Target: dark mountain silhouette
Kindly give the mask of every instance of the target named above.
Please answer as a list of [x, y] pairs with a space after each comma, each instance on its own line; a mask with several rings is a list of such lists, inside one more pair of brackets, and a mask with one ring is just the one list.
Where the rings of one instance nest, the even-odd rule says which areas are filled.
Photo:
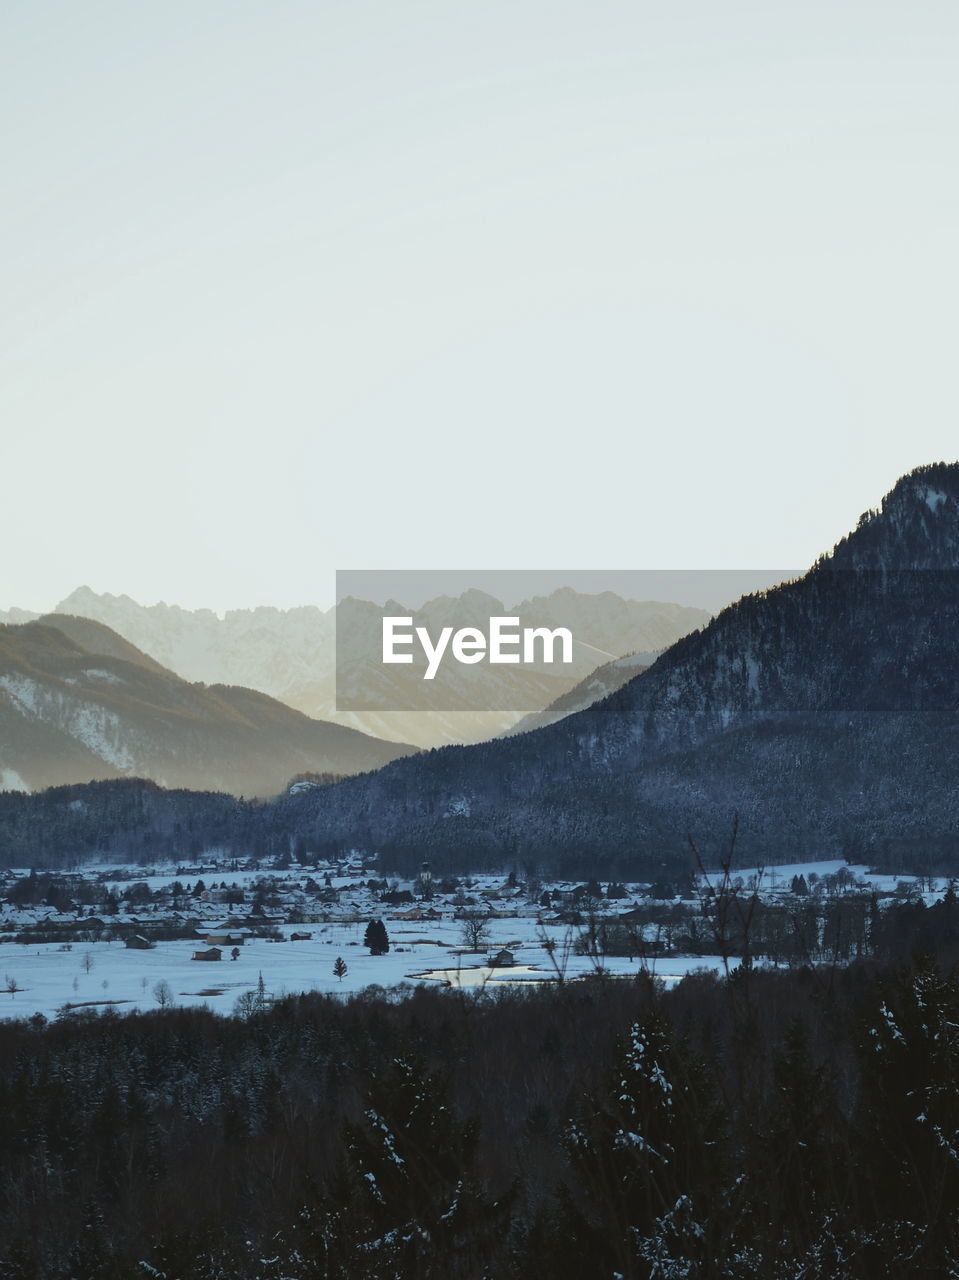
[[396, 866], [430, 855], [435, 865], [522, 862], [656, 871], [689, 859], [688, 833], [713, 853], [740, 814], [740, 850], [750, 860], [780, 861], [797, 856], [871, 855], [892, 843], [908, 848], [955, 838], [959, 866], [959, 712], [959, 464], [922, 467], [900, 480], [878, 510], [864, 514], [857, 529], [799, 580], [736, 602], [705, 628], [673, 644], [650, 668], [594, 706], [534, 732], [478, 746], [438, 750], [312, 795], [294, 798], [298, 825], [312, 834], [386, 850]]
[[294, 774], [304, 771], [342, 775], [378, 767], [415, 748], [377, 740], [352, 729], [316, 721], [263, 694], [242, 688], [187, 683], [106, 627], [88, 619], [51, 615], [41, 621], [0, 627], [0, 785], [31, 790], [52, 785], [134, 775], [148, 777], [167, 786], [229, 791], [249, 795], [275, 795]]

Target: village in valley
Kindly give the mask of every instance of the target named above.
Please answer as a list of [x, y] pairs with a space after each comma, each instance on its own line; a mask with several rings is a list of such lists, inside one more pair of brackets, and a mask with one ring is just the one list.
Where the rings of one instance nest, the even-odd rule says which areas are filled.
[[275, 862], [209, 856], [193, 865], [129, 867], [90, 864], [69, 872], [11, 870], [0, 873], [0, 1017], [67, 1017], [85, 1010], [104, 1012], [202, 1004], [221, 1014], [247, 1013], [280, 997], [310, 991], [344, 995], [370, 989], [402, 992], [419, 983], [494, 990], [508, 983], [649, 974], [671, 985], [694, 970], [728, 971], [740, 964], [844, 963], [870, 952], [882, 930], [883, 908], [892, 903], [934, 904], [953, 891], [942, 878], [881, 875], [837, 861], [690, 875], [681, 883], [559, 882], [513, 872], [460, 877], [435, 876], [428, 861], [413, 880], [381, 876], [377, 858], [355, 854], [335, 861], [280, 859]]

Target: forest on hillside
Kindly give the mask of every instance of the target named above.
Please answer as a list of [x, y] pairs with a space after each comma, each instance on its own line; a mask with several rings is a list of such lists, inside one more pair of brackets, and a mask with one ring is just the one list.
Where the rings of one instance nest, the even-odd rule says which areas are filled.
[[[780, 839], [786, 817], [771, 807], [760, 817], [737, 811], [732, 799], [709, 821], [688, 813], [689, 824], [666, 822], [656, 831], [638, 826], [636, 802], [623, 792], [603, 799], [605, 838], [596, 843], [586, 836], [559, 839], [557, 812], [542, 795], [542, 813], [534, 829], [486, 830], [481, 816], [458, 815], [443, 829], [420, 826], [416, 812], [433, 804], [431, 793], [419, 799], [385, 780], [381, 804], [409, 825], [403, 840], [377, 837], [366, 816], [358, 818], [350, 835], [332, 829], [316, 811], [317, 795], [360, 784], [356, 778], [337, 783], [328, 778], [323, 785], [267, 802], [220, 793], [165, 789], [145, 779], [123, 779], [52, 788], [36, 793], [0, 792], [0, 867], [72, 870], [94, 861], [147, 867], [163, 862], [182, 863], [210, 858], [267, 860], [295, 856], [307, 865], [356, 853], [377, 857], [381, 873], [413, 877], [427, 857], [437, 875], [515, 871], [561, 879], [641, 880], [682, 879], [695, 870], [690, 835], [708, 860], [722, 854], [732, 823], [738, 827], [735, 866], [767, 865], [833, 856], [864, 863], [884, 873], [951, 876], [959, 865], [959, 837], [954, 824], [944, 833], [903, 823], [893, 835], [851, 828], [835, 848], [821, 845], [796, 822], [790, 840]], [[948, 798], [954, 789], [942, 780], [941, 792]], [[948, 752], [939, 763], [944, 775], [948, 770]], [[821, 759], [815, 767], [824, 775], [828, 767]], [[439, 760], [455, 749], [431, 753]], [[728, 741], [721, 749], [730, 757], [733, 749]]]

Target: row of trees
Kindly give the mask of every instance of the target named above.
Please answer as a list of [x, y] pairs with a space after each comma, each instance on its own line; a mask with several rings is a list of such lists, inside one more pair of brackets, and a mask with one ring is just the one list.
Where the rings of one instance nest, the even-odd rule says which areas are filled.
[[[483, 801], [471, 816], [437, 822], [432, 809], [445, 784], [467, 787], [453, 766], [463, 749], [445, 748], [362, 779], [264, 802], [250, 802], [223, 794], [163, 790], [147, 780], [128, 779], [55, 788], [33, 795], [0, 791], [0, 866], [33, 866], [68, 870], [91, 858], [154, 865], [158, 860], [195, 861], [214, 849], [221, 862], [341, 859], [359, 849], [389, 873], [415, 877], [428, 857], [438, 887], [455, 875], [520, 867], [526, 877], [612, 882], [613, 896], [626, 880], [654, 883], [656, 895], [670, 896], [694, 871], [684, 832], [718, 832], [728, 825], [730, 805], [742, 806], [741, 853], [748, 865], [776, 848], [785, 861], [820, 855], [825, 848], [891, 870], [943, 875], [955, 867], [959, 836], [935, 834], [946, 819], [952, 793], [946, 765], [922, 767], [923, 786], [936, 786], [936, 819], [895, 838], [879, 830], [868, 814], [855, 817], [838, 808], [827, 833], [810, 829], [808, 812], [822, 808], [843, 750], [828, 738], [799, 754], [783, 747], [779, 766], [790, 785], [776, 800], [748, 795], [749, 780], [769, 766], [769, 743], [729, 742], [722, 755], [727, 764], [735, 763], [743, 784], [717, 789], [726, 800], [703, 811], [692, 801], [678, 812], [672, 807], [678, 795], [698, 796], [706, 785], [692, 763], [677, 759], [643, 770], [647, 784], [660, 772], [665, 809], [654, 795], [640, 800], [630, 777], [613, 775], [600, 786], [588, 815], [562, 783], [549, 782], [549, 760], [523, 762], [534, 771], [517, 794], [519, 774], [487, 777], [481, 767], [489, 744], [469, 750], [475, 767], [469, 785]], [[407, 786], [398, 775], [428, 767], [431, 782]], [[877, 733], [875, 747], [893, 755], [897, 749]], [[948, 733], [936, 759], [948, 760]], [[908, 739], [899, 744], [906, 759], [911, 759]], [[327, 820], [328, 805], [336, 808], [336, 824]], [[528, 750], [520, 736], [509, 750]]]

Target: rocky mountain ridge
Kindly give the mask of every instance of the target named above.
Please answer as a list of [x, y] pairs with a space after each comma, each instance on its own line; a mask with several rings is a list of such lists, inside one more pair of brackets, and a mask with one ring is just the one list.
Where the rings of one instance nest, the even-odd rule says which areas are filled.
[[129, 776], [148, 777], [163, 785], [267, 796], [281, 791], [292, 776], [302, 771], [340, 775], [376, 768], [415, 748], [377, 740], [346, 727], [318, 722], [263, 694], [248, 689], [186, 682], [107, 628], [89, 619], [52, 615], [40, 621], [0, 627], [0, 787], [33, 790], [53, 785]]

